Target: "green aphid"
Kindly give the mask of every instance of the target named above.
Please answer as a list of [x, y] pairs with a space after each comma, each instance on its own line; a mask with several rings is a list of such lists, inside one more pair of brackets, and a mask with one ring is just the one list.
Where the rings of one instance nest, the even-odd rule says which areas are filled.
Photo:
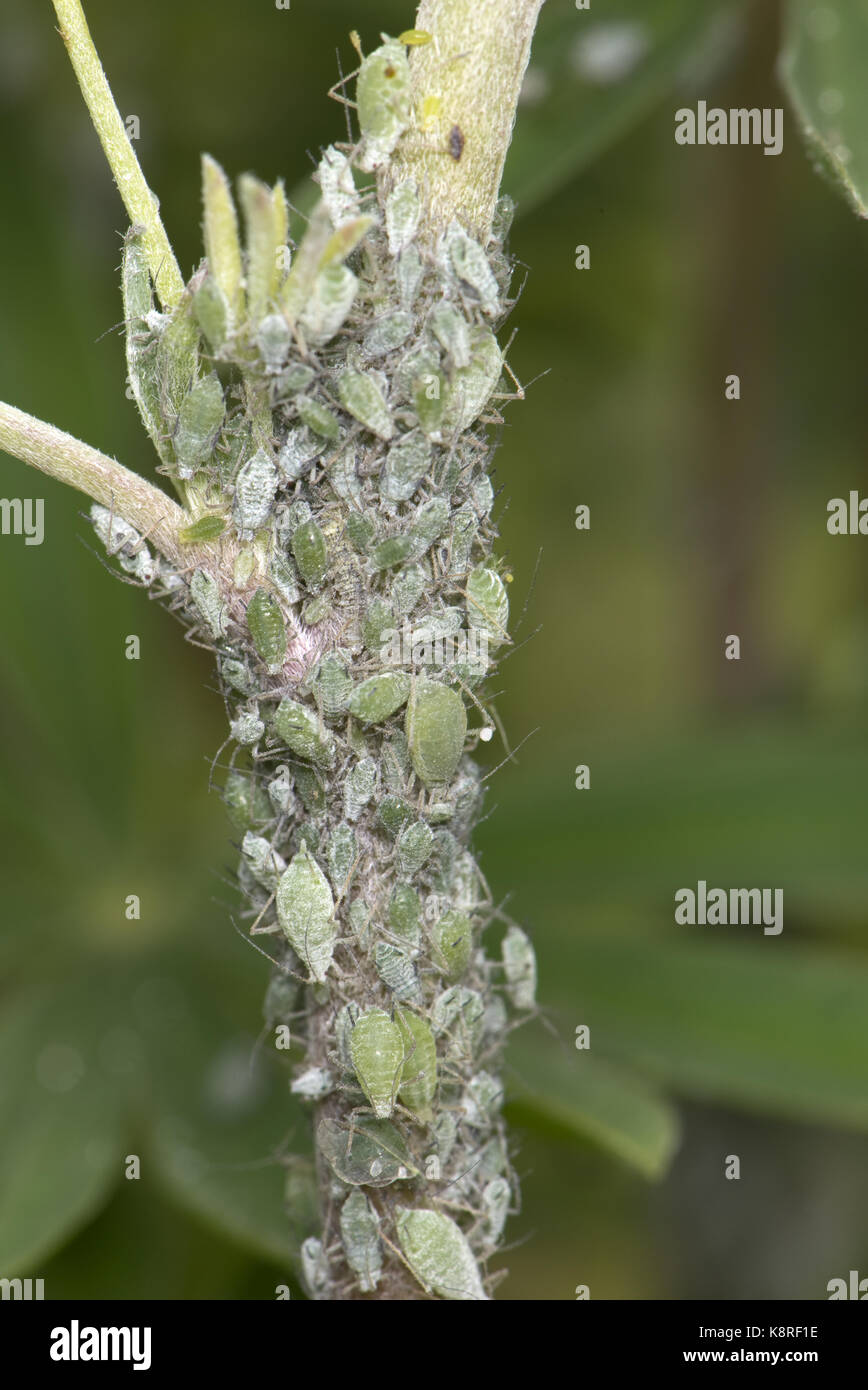
[[389, 449], [379, 482], [380, 495], [388, 501], [398, 502], [409, 500], [431, 467], [432, 447], [423, 430], [413, 430], [400, 437]]
[[278, 603], [265, 589], [259, 588], [247, 606], [247, 624], [255, 649], [271, 674], [277, 674], [281, 669], [286, 654], [287, 638], [285, 622]]
[[327, 879], [307, 848], [303, 848], [293, 859], [281, 877], [276, 890], [276, 909], [280, 926], [299, 958], [306, 966], [313, 981], [324, 982], [332, 961], [338, 930], [334, 915], [334, 900]]
[[397, 837], [396, 848], [398, 871], [402, 877], [411, 878], [425, 863], [431, 851], [433, 843], [433, 832], [425, 822], [417, 820], [403, 828]]
[[482, 1193], [482, 1202], [485, 1213], [484, 1226], [485, 1243], [488, 1250], [493, 1252], [500, 1242], [508, 1214], [511, 1200], [511, 1190], [509, 1182], [504, 1177], [496, 1177], [488, 1182]]
[[467, 573], [478, 528], [475, 514], [470, 502], [466, 502], [454, 513], [451, 538], [449, 571], [451, 576], [457, 577]]
[[404, 1037], [404, 1060], [398, 1096], [399, 1100], [425, 1123], [429, 1123], [433, 1117], [431, 1106], [437, 1087], [437, 1057], [434, 1036], [426, 1020], [407, 1009], [397, 1009], [396, 1019]]
[[205, 622], [215, 640], [220, 640], [226, 633], [226, 608], [220, 588], [212, 576], [204, 570], [197, 569], [192, 576], [190, 584], [190, 594], [197, 611]]
[[409, 804], [402, 798], [394, 795], [386, 795], [381, 801], [378, 808], [378, 816], [385, 829], [396, 838], [405, 825], [412, 819], [413, 811]]
[[325, 716], [334, 717], [346, 709], [348, 699], [353, 689], [353, 682], [347, 671], [346, 665], [343, 659], [335, 653], [330, 653], [320, 661], [314, 676], [313, 687], [317, 701]]
[[189, 545], [209, 542], [215, 540], [225, 531], [227, 524], [226, 518], [216, 515], [204, 515], [179, 532], [178, 539], [182, 545]]
[[252, 694], [255, 688], [248, 666], [242, 661], [231, 657], [223, 660], [221, 664], [221, 672], [225, 681], [234, 689], [243, 695], [248, 696]]
[[192, 299], [193, 313], [211, 351], [215, 353], [219, 352], [228, 337], [230, 330], [230, 311], [228, 303], [214, 276], [207, 272], [202, 277], [194, 290]]
[[394, 888], [389, 905], [388, 918], [390, 930], [414, 949], [419, 945], [421, 938], [420, 924], [421, 904], [418, 893], [409, 884], [401, 883]]
[[424, 554], [439, 537], [443, 535], [448, 526], [450, 518], [450, 510], [445, 498], [435, 497], [419, 508], [409, 534], [413, 553], [417, 558]]
[[254, 711], [242, 711], [238, 717], [230, 721], [230, 735], [240, 746], [251, 746], [257, 743], [265, 731], [265, 724]]
[[317, 717], [305, 706], [286, 696], [279, 704], [272, 721], [273, 730], [289, 749], [299, 757], [307, 759], [322, 767], [329, 767], [334, 763], [335, 750], [333, 737], [323, 730]]
[[162, 406], [160, 363], [157, 338], [149, 322], [153, 307], [152, 285], [144, 243], [144, 230], [136, 225], [127, 234], [124, 245], [122, 278], [124, 313], [126, 329], [126, 356], [129, 382], [142, 420], [160, 458], [167, 464], [174, 461]]
[[262, 357], [264, 365], [270, 374], [277, 375], [285, 362], [291, 346], [291, 333], [283, 315], [278, 313], [269, 313], [262, 318], [255, 335], [255, 345]]
[[334, 891], [340, 898], [345, 895], [350, 883], [350, 878], [356, 862], [357, 850], [355, 835], [350, 825], [343, 822], [337, 825], [329, 838], [326, 854], [330, 877]]
[[347, 703], [347, 708], [352, 715], [366, 723], [373, 724], [381, 723], [395, 713], [407, 700], [411, 686], [410, 676], [403, 672], [396, 671], [381, 673], [370, 677], [355, 688]]
[[430, 439], [436, 442], [441, 441], [449, 387], [446, 377], [439, 368], [435, 368], [416, 378], [412, 388], [412, 403], [421, 428]]
[[399, 535], [385, 539], [373, 548], [370, 557], [370, 563], [375, 570], [390, 568], [402, 563], [409, 557], [412, 551], [412, 542], [409, 535]]
[[486, 475], [475, 479], [471, 486], [471, 491], [474, 507], [481, 519], [490, 515], [494, 500], [494, 490], [490, 480]]
[[466, 585], [466, 604], [469, 627], [479, 629], [488, 635], [489, 642], [493, 645], [502, 644], [508, 637], [509, 601], [504, 584], [495, 570], [482, 566], [477, 566], [468, 577]]
[[396, 627], [396, 616], [390, 607], [380, 598], [375, 598], [369, 606], [363, 625], [362, 635], [366, 646], [370, 652], [378, 652], [394, 631]]
[[376, 1118], [387, 1119], [391, 1115], [399, 1084], [404, 1055], [403, 1037], [399, 1027], [383, 1009], [370, 1009], [362, 1013], [356, 1022], [350, 1038], [350, 1050], [355, 1073]]
[[421, 202], [417, 186], [412, 180], [404, 180], [393, 188], [386, 199], [385, 210], [385, 221], [390, 255], [394, 257], [399, 256], [413, 241], [417, 231], [421, 214]]
[[383, 440], [390, 440], [394, 433], [394, 425], [391, 413], [379, 385], [371, 375], [347, 368], [342, 374], [338, 383], [338, 394], [344, 409], [366, 428]]
[[356, 83], [357, 115], [363, 138], [359, 166], [364, 172], [371, 172], [382, 166], [392, 153], [412, 117], [412, 87], [410, 69], [404, 47], [398, 40], [387, 39], [383, 44], [363, 60]]
[[298, 1009], [300, 1003], [301, 987], [300, 982], [284, 970], [275, 969], [272, 973], [266, 993], [263, 1008], [263, 1014], [267, 1027], [273, 1028], [280, 1024], [289, 1025]]
[[515, 1008], [523, 1010], [533, 1010], [536, 1006], [537, 966], [534, 949], [526, 933], [519, 926], [513, 925], [508, 928], [501, 946], [503, 964], [507, 985], [507, 993]]
[[447, 396], [442, 429], [458, 436], [465, 432], [481, 413], [491, 397], [499, 381], [503, 364], [502, 352], [493, 334], [488, 329], [477, 329], [471, 335], [471, 360], [468, 366], [454, 370]]
[[362, 489], [356, 466], [356, 451], [352, 445], [341, 450], [330, 463], [328, 469], [328, 479], [337, 496], [358, 506], [362, 493]]
[[348, 917], [352, 931], [362, 949], [367, 950], [369, 941], [371, 922], [371, 911], [367, 904], [361, 898], [357, 898], [352, 901], [348, 910]]
[[319, 816], [323, 814], [326, 808], [326, 793], [323, 778], [316, 768], [302, 762], [294, 765], [293, 770], [295, 785], [304, 807], [309, 816]]
[[386, 942], [379, 941], [375, 944], [373, 954], [374, 965], [381, 979], [396, 999], [413, 1003], [421, 1003], [422, 995], [417, 971], [409, 954], [401, 948]]
[[464, 315], [456, 308], [446, 303], [440, 303], [432, 310], [429, 321], [432, 330], [441, 345], [450, 356], [455, 367], [461, 368], [469, 366], [471, 358], [469, 327]]
[[314, 858], [320, 853], [321, 837], [320, 829], [309, 821], [305, 821], [294, 829], [292, 841], [293, 852], [308, 851]]
[[341, 1209], [340, 1218], [341, 1239], [348, 1265], [358, 1276], [359, 1287], [362, 1292], [371, 1292], [376, 1289], [382, 1270], [382, 1247], [379, 1218], [365, 1195], [358, 1188], [348, 1196]]
[[449, 782], [456, 772], [463, 752], [467, 729], [467, 714], [463, 700], [457, 692], [442, 684], [424, 679], [417, 682], [409, 701], [405, 724], [409, 750], [413, 768], [420, 780], [428, 787]]
[[325, 446], [322, 437], [316, 435], [304, 425], [289, 430], [278, 454], [278, 466], [283, 477], [290, 482], [296, 481], [303, 476], [315, 459], [319, 457]]
[[278, 551], [274, 551], [269, 566], [269, 575], [275, 587], [287, 603], [296, 605], [301, 599], [301, 591], [294, 566], [290, 560]]
[[225, 406], [222, 388], [216, 374], [211, 374], [194, 385], [187, 394], [181, 404], [173, 443], [178, 463], [179, 476], [183, 479], [191, 479], [197, 467], [211, 456], [224, 420]]
[[478, 1267], [468, 1241], [456, 1223], [444, 1213], [429, 1209], [398, 1206], [396, 1220], [398, 1236], [402, 1251], [416, 1279], [425, 1290], [447, 1300], [458, 1301], [487, 1301]]
[[454, 1050], [460, 1052], [466, 1041], [473, 1047], [481, 1034], [485, 1006], [480, 992], [455, 984], [437, 996], [432, 1006], [430, 1018], [435, 1034], [443, 1033], [451, 1035], [455, 1044]]
[[406, 566], [397, 573], [392, 582], [390, 594], [395, 609], [399, 615], [406, 616], [410, 614], [419, 602], [431, 582], [429, 573], [418, 564]]
[[389, 311], [377, 319], [365, 336], [362, 343], [362, 353], [365, 358], [373, 359], [384, 356], [397, 350], [405, 342], [413, 328], [413, 317], [411, 313], [402, 309]]
[[352, 511], [347, 515], [346, 528], [347, 537], [354, 549], [360, 554], [365, 554], [376, 534], [376, 522], [370, 514]]
[[446, 232], [446, 248], [453, 269], [459, 280], [472, 289], [478, 298], [483, 312], [490, 317], [498, 315], [501, 309], [499, 290], [496, 279], [483, 249], [475, 240], [466, 233], [457, 221], [453, 221]]
[[313, 346], [323, 346], [333, 338], [344, 324], [353, 306], [359, 286], [359, 280], [348, 267], [342, 264], [333, 264], [316, 275], [310, 295], [299, 317], [299, 325], [308, 343]]
[[450, 981], [457, 981], [467, 969], [470, 959], [472, 947], [472, 926], [469, 918], [461, 912], [451, 910], [441, 917], [434, 927], [431, 933], [434, 960]]
[[248, 830], [244, 836], [241, 847], [243, 858], [256, 881], [270, 892], [276, 888], [278, 880], [286, 869], [285, 861], [265, 837], [256, 834]]
[[234, 770], [227, 775], [223, 796], [231, 822], [238, 832], [246, 832], [272, 819], [274, 813], [269, 799], [264, 789], [254, 776]]
[[330, 593], [326, 591], [307, 601], [302, 610], [302, 620], [306, 625], [311, 627], [323, 621], [332, 612], [332, 601]]
[[305, 363], [293, 362], [279, 375], [275, 383], [275, 391], [278, 401], [307, 389], [315, 379], [315, 371]]
[[309, 589], [316, 590], [320, 588], [328, 570], [328, 549], [324, 535], [315, 521], [310, 520], [297, 527], [292, 536], [291, 544], [297, 568], [302, 579]]
[[[197, 380], [199, 368], [199, 330], [192, 313], [192, 301], [184, 301], [164, 323], [158, 337], [156, 351], [156, 368], [160, 398], [160, 414], [166, 430], [174, 434], [178, 427], [178, 417], [191, 390]], [[177, 458], [177, 445], [171, 457]], [[216, 395], [214, 406], [216, 412]]]
[[432, 1124], [431, 1135], [438, 1155], [442, 1164], [446, 1164], [449, 1160], [457, 1138], [458, 1128], [456, 1119], [450, 1111], [446, 1110], [439, 1113]]
[[339, 227], [346, 222], [358, 218], [361, 210], [360, 197], [355, 185], [350, 158], [332, 146], [328, 146], [320, 159], [315, 177], [321, 188], [323, 201], [334, 226]]
[[296, 402], [296, 408], [303, 423], [316, 434], [330, 441], [336, 441], [340, 435], [340, 425], [338, 419], [332, 411], [311, 396], [301, 395]]
[[354, 822], [358, 820], [361, 813], [372, 797], [376, 786], [377, 763], [371, 757], [363, 757], [351, 769], [346, 776], [343, 787], [344, 805], [345, 814], [348, 821]]
[[278, 469], [266, 451], [260, 448], [243, 464], [235, 480], [234, 519], [241, 540], [252, 540], [256, 534], [269, 520], [279, 483]]
[[322, 1153], [339, 1180], [351, 1186], [385, 1187], [395, 1181], [419, 1177], [419, 1170], [398, 1130], [387, 1120], [368, 1115], [354, 1117], [352, 1128], [329, 1118], [320, 1121], [316, 1133], [317, 1150]]

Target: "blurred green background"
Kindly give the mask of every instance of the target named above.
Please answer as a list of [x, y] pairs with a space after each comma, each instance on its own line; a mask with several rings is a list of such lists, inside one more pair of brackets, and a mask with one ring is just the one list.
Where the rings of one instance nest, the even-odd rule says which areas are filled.
[[[512, 561], [516, 648], [501, 670], [499, 710], [518, 755], [494, 776], [479, 842], [494, 895], [534, 934], [545, 1017], [514, 1037], [509, 1092], [525, 1193], [499, 1297], [568, 1300], [585, 1283], [593, 1298], [824, 1298], [829, 1279], [868, 1268], [868, 719], [868, 541], [826, 534], [826, 501], [865, 486], [867, 230], [812, 169], [789, 107], [779, 159], [754, 148], [678, 148], [672, 115], [683, 104], [785, 106], [775, 71], [780, 19], [775, 3], [609, 0], [580, 15], [571, 0], [547, 0], [504, 186], [520, 203], [511, 246], [527, 272], [510, 359], [529, 396], [508, 409], [497, 463], [503, 543]], [[226, 727], [207, 659], [142, 592], [110, 579], [94, 553], [84, 500], [2, 457], [0, 493], [46, 498], [45, 544], [0, 538], [0, 864], [0, 1276], [43, 1277], [50, 1297], [271, 1298], [288, 1271], [281, 1157], [305, 1151], [305, 1118], [289, 1099], [286, 1076], [257, 1041], [267, 968], [232, 929], [229, 829], [208, 772]], [[118, 272], [124, 217], [45, 1], [5, 0], [0, 25], [0, 395], [150, 474], [154, 460], [125, 388]], [[412, 3], [293, 0], [290, 11], [232, 0], [87, 0], [87, 13], [122, 112], [140, 117], [139, 153], [185, 273], [200, 258], [198, 153], [296, 188], [344, 119], [325, 91], [354, 62], [347, 32], [358, 27], [366, 46], [413, 23]], [[675, 927], [673, 893], [700, 878], [722, 885], [783, 888], [785, 929]], [[726, 374], [741, 375], [741, 401], [724, 400]], [[728, 633], [741, 636], [741, 662], [723, 660]], [[590, 1054], [571, 1046], [580, 1023], [591, 1026]], [[141, 661], [124, 660], [125, 637], [141, 636]], [[590, 765], [591, 790], [574, 790], [576, 765]], [[577, 504], [591, 507], [591, 530], [574, 529]], [[574, 269], [577, 244], [591, 246], [591, 269]], [[724, 1179], [727, 1155], [741, 1157], [741, 1180]], [[126, 895], [141, 897], [141, 920], [125, 919]], [[141, 1180], [123, 1176], [131, 1154], [141, 1156]]]

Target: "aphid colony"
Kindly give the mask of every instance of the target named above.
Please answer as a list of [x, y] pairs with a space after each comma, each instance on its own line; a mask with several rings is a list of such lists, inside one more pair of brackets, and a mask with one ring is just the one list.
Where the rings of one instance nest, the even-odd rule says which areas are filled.
[[323, 1230], [302, 1242], [301, 1264], [312, 1297], [487, 1298], [481, 1264], [497, 1247], [517, 1193], [501, 1117], [500, 1053], [508, 1028], [535, 1008], [535, 961], [527, 935], [510, 925], [498, 959], [487, 958], [480, 937], [497, 916], [468, 844], [482, 801], [480, 775], [468, 752], [487, 725], [479, 665], [393, 667], [383, 660], [384, 635], [408, 620], [422, 637], [474, 628], [486, 634], [490, 653], [507, 643], [508, 595], [492, 546], [489, 423], [504, 366], [494, 330], [509, 307], [508, 206], [486, 247], [455, 221], [436, 239], [421, 236], [424, 189], [385, 177], [400, 139], [417, 137], [405, 43], [386, 39], [361, 65], [356, 88], [360, 141], [326, 149], [317, 170], [321, 199], [298, 246], [290, 251], [284, 191], [245, 175], [238, 185], [246, 235], [242, 247], [233, 197], [221, 168], [207, 156], [203, 163], [205, 259], [171, 314], [156, 311], [138, 228], [126, 237], [123, 274], [129, 380], [161, 464], [190, 512], [188, 568], [171, 569], [125, 524], [94, 506], [96, 532], [128, 573], [178, 609], [194, 639], [216, 651], [233, 749], [224, 795], [240, 842], [239, 880], [255, 935], [266, 934], [276, 967], [265, 1004], [268, 1027], [288, 1024], [307, 1049], [291, 1089], [314, 1106]]

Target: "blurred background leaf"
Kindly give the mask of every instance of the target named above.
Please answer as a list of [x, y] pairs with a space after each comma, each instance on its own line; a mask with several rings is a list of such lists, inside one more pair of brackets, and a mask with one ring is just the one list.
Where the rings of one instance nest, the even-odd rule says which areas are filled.
[[841, 188], [860, 217], [868, 216], [868, 98], [864, 75], [868, 64], [868, 10], [862, 2], [817, 5], [810, 0], [789, 0], [785, 36], [780, 66], [783, 82], [819, 169]]

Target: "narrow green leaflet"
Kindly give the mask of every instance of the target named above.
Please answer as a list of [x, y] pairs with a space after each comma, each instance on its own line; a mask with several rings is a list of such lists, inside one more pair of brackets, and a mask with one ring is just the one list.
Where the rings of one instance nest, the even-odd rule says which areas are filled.
[[538, 1034], [536, 1038], [518, 1037], [510, 1050], [510, 1111], [516, 1123], [546, 1127], [606, 1149], [650, 1179], [664, 1177], [679, 1143], [679, 1124], [675, 1109], [651, 1088], [617, 1067], [558, 1039]]
[[780, 75], [801, 126], [811, 154], [816, 158], [820, 170], [841, 188], [855, 211], [862, 217], [868, 216], [868, 87], [865, 80], [868, 69], [868, 7], [860, 0], [821, 4], [814, 0], [790, 0], [786, 12], [784, 41], [779, 65]]

